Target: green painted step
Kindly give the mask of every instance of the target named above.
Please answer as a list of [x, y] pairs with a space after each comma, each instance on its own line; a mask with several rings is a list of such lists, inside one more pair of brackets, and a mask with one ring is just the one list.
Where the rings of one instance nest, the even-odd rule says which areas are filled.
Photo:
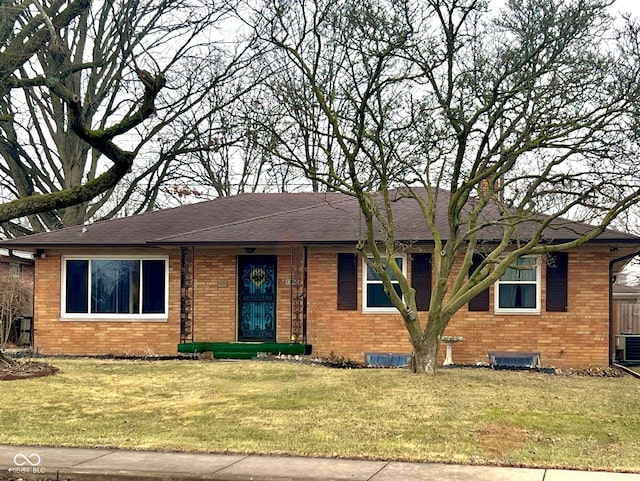
[[195, 353], [212, 352], [214, 357], [218, 359], [250, 359], [256, 357], [258, 353], [300, 355], [306, 355], [311, 354], [312, 349], [312, 345], [308, 344], [289, 343], [249, 342], [245, 343], [241, 342], [195, 342], [191, 343], [182, 343], [178, 344], [178, 353]]

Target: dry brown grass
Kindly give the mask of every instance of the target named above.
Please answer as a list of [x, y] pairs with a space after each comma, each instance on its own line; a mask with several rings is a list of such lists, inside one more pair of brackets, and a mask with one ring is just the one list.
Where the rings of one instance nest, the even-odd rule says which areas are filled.
[[431, 461], [640, 471], [640, 395], [640, 380], [628, 376], [617, 378], [573, 377], [520, 372], [498, 372], [482, 369], [444, 369], [435, 377], [421, 377], [402, 370], [347, 370], [274, 362], [235, 362], [54, 360], [62, 372], [46, 378], [7, 382], [0, 385], [0, 443], [111, 447], [211, 452], [260, 453], [419, 461]]
[[522, 449], [527, 445], [528, 439], [528, 434], [523, 428], [499, 423], [490, 423], [477, 430], [478, 440], [484, 452], [493, 457], [505, 458], [510, 456], [516, 451]]

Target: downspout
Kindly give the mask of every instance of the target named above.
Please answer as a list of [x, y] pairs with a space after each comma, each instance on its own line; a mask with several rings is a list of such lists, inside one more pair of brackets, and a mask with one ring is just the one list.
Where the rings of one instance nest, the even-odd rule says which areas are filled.
[[609, 365], [611, 366], [615, 364], [615, 349], [616, 342], [615, 335], [616, 337], [614, 322], [613, 295], [614, 273], [614, 264], [630, 259], [636, 256], [640, 255], [640, 250], [633, 253], [611, 260], [609, 264], [609, 338]]
[[308, 319], [307, 314], [308, 303], [307, 302], [308, 274], [308, 246], [305, 245], [303, 248], [303, 291], [302, 289], [303, 296], [302, 303], [303, 301], [302, 320], [302, 341], [305, 345], [308, 342], [307, 337], [307, 323]]
[[294, 245], [292, 244], [290, 248], [290, 274], [289, 278], [290, 312], [290, 329], [289, 342], [293, 342], [295, 330], [294, 326], [295, 318], [295, 309], [294, 286], [296, 279], [294, 261], [295, 263], [294, 254]]

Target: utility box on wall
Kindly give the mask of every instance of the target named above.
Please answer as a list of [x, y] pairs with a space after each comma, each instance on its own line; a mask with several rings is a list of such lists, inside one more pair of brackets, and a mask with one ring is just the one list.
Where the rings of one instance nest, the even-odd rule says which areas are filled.
[[617, 342], [616, 344], [619, 360], [625, 362], [631, 362], [640, 363], [640, 334], [619, 334], [617, 337]]

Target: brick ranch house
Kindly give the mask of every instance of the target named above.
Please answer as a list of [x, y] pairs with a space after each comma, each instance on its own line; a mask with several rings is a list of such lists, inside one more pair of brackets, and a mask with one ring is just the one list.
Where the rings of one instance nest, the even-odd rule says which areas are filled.
[[[356, 200], [338, 193], [265, 193], [240, 195], [4, 241], [1, 247], [27, 249], [35, 253], [34, 349], [45, 354], [96, 355], [174, 355], [179, 351], [213, 350], [216, 355], [224, 358], [224, 351], [250, 346], [255, 351], [301, 352], [363, 360], [366, 353], [411, 353], [411, 347], [399, 313], [391, 306], [379, 282], [356, 249], [364, 229]], [[607, 366], [613, 359], [616, 347], [612, 323], [610, 279], [640, 247], [640, 237], [610, 230], [579, 249], [558, 254], [552, 264], [539, 257], [522, 259], [534, 267], [518, 278], [507, 273], [498, 283], [456, 314], [444, 334], [465, 337], [454, 349], [455, 363], [473, 364], [488, 361], [492, 352], [537, 353], [543, 366]], [[432, 238], [415, 200], [400, 196], [395, 204], [398, 239], [406, 240], [406, 247], [397, 254], [417, 294], [420, 318], [426, 319], [431, 283]], [[556, 241], [570, 240], [589, 226], [565, 222], [548, 236]], [[445, 227], [446, 213], [437, 220]]]

